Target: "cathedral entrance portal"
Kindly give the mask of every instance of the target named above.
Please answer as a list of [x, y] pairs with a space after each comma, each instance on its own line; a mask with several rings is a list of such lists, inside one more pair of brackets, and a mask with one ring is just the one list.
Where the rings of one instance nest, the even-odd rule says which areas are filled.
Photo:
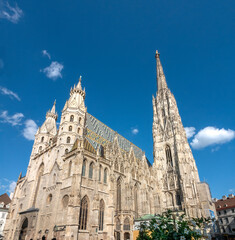
[[22, 225], [20, 233], [19, 240], [25, 240], [26, 234], [27, 234], [28, 224], [28, 218], [25, 218], [25, 219]]

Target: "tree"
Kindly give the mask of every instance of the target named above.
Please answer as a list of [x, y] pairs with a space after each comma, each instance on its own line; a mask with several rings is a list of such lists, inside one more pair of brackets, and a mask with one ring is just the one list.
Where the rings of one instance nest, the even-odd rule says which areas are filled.
[[211, 219], [201, 218], [196, 218], [190, 219], [186, 218], [185, 214], [180, 215], [176, 213], [169, 210], [161, 215], [158, 215], [149, 222], [141, 222], [139, 229], [139, 235], [137, 240], [190, 240], [205, 239], [209, 239], [211, 237], [208, 233], [210, 223]]

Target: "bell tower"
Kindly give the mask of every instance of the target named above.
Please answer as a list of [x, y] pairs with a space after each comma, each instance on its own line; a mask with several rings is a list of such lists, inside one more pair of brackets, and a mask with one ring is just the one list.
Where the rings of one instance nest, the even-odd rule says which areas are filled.
[[67, 100], [64, 107], [62, 111], [61, 120], [58, 135], [58, 145], [59, 147], [62, 151], [62, 153], [66, 153], [70, 151], [75, 141], [77, 140], [81, 143], [82, 143], [83, 133], [84, 135], [85, 119], [86, 114], [85, 99], [85, 89], [82, 89], [81, 80], [81, 76], [80, 76], [78, 84], [72, 88], [71, 88], [70, 92], [70, 96], [69, 100]]
[[164, 211], [168, 209], [180, 211], [185, 211], [188, 216], [195, 217], [201, 217], [201, 205], [199, 199], [199, 194], [197, 188], [197, 184], [200, 182], [197, 168], [185, 132], [174, 96], [168, 87], [160, 59], [160, 55], [157, 50], [155, 55], [156, 61], [157, 83], [157, 92], [156, 97], [153, 97], [153, 132], [154, 152], [153, 150], [154, 158], [153, 168], [155, 169], [156, 175], [159, 185], [160, 211]]

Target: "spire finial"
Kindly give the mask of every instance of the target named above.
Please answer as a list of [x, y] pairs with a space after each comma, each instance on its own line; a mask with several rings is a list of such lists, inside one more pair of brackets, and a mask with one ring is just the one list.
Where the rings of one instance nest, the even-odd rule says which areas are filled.
[[158, 91], [162, 89], [167, 88], [167, 85], [165, 77], [163, 70], [163, 69], [160, 59], [160, 54], [157, 49], [156, 52], [155, 56], [156, 60], [156, 64], [157, 78], [157, 85]]
[[53, 106], [51, 110], [51, 113], [55, 114], [55, 111], [56, 99], [55, 100]]
[[81, 89], [82, 89], [81, 86], [81, 84], [82, 76], [80, 75], [78, 84], [77, 84], [76, 88]]

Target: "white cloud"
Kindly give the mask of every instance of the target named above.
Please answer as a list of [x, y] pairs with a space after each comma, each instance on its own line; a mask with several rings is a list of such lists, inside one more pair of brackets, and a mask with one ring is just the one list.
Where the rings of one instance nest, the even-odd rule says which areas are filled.
[[10, 196], [13, 192], [14, 193], [15, 188], [16, 184], [16, 182], [15, 181], [4, 178], [2, 179], [0, 179], [0, 190], [10, 193], [9, 194]]
[[3, 3], [5, 2], [1, 1], [0, 8], [0, 18], [9, 20], [10, 22], [14, 23], [18, 23], [18, 22], [23, 15], [23, 11], [19, 8], [17, 4], [15, 4], [15, 7], [9, 6], [11, 5], [7, 2]]
[[191, 143], [190, 143], [193, 148], [198, 149], [204, 148], [211, 145], [222, 144], [223, 144], [232, 140], [235, 138], [235, 131], [234, 131], [230, 129], [227, 130], [223, 128], [221, 129], [209, 126], [199, 131], [194, 137]]
[[42, 72], [44, 72], [48, 78], [53, 79], [51, 80], [56, 80], [58, 78], [62, 78], [61, 70], [62, 71], [64, 67], [62, 64], [61, 64], [55, 61], [53, 61], [50, 66], [47, 67], [42, 70]]
[[132, 128], [132, 134], [137, 135], [139, 132], [140, 131], [136, 128]]
[[193, 127], [186, 127], [184, 128], [186, 132], [186, 135], [188, 139], [194, 136], [195, 134], [195, 130], [197, 130]]
[[233, 193], [235, 193], [235, 189], [229, 189], [229, 193], [235, 194]]
[[49, 57], [47, 58], [51, 59], [51, 57], [49, 53], [48, 54], [47, 50], [43, 50], [42, 53], [43, 55]]
[[10, 98], [14, 98], [18, 100], [18, 101], [22, 101], [21, 100], [18, 95], [18, 94], [4, 87], [0, 86], [0, 93], [4, 95], [8, 95]]
[[8, 111], [3, 111], [0, 116], [0, 118], [3, 120], [0, 122], [6, 123], [10, 123], [12, 126], [21, 125], [21, 121], [24, 116], [22, 113], [17, 113], [11, 116], [8, 115]]
[[38, 127], [36, 123], [31, 119], [29, 119], [25, 121], [25, 128], [23, 130], [23, 136], [28, 140], [34, 140], [35, 136], [34, 135], [36, 134]]

